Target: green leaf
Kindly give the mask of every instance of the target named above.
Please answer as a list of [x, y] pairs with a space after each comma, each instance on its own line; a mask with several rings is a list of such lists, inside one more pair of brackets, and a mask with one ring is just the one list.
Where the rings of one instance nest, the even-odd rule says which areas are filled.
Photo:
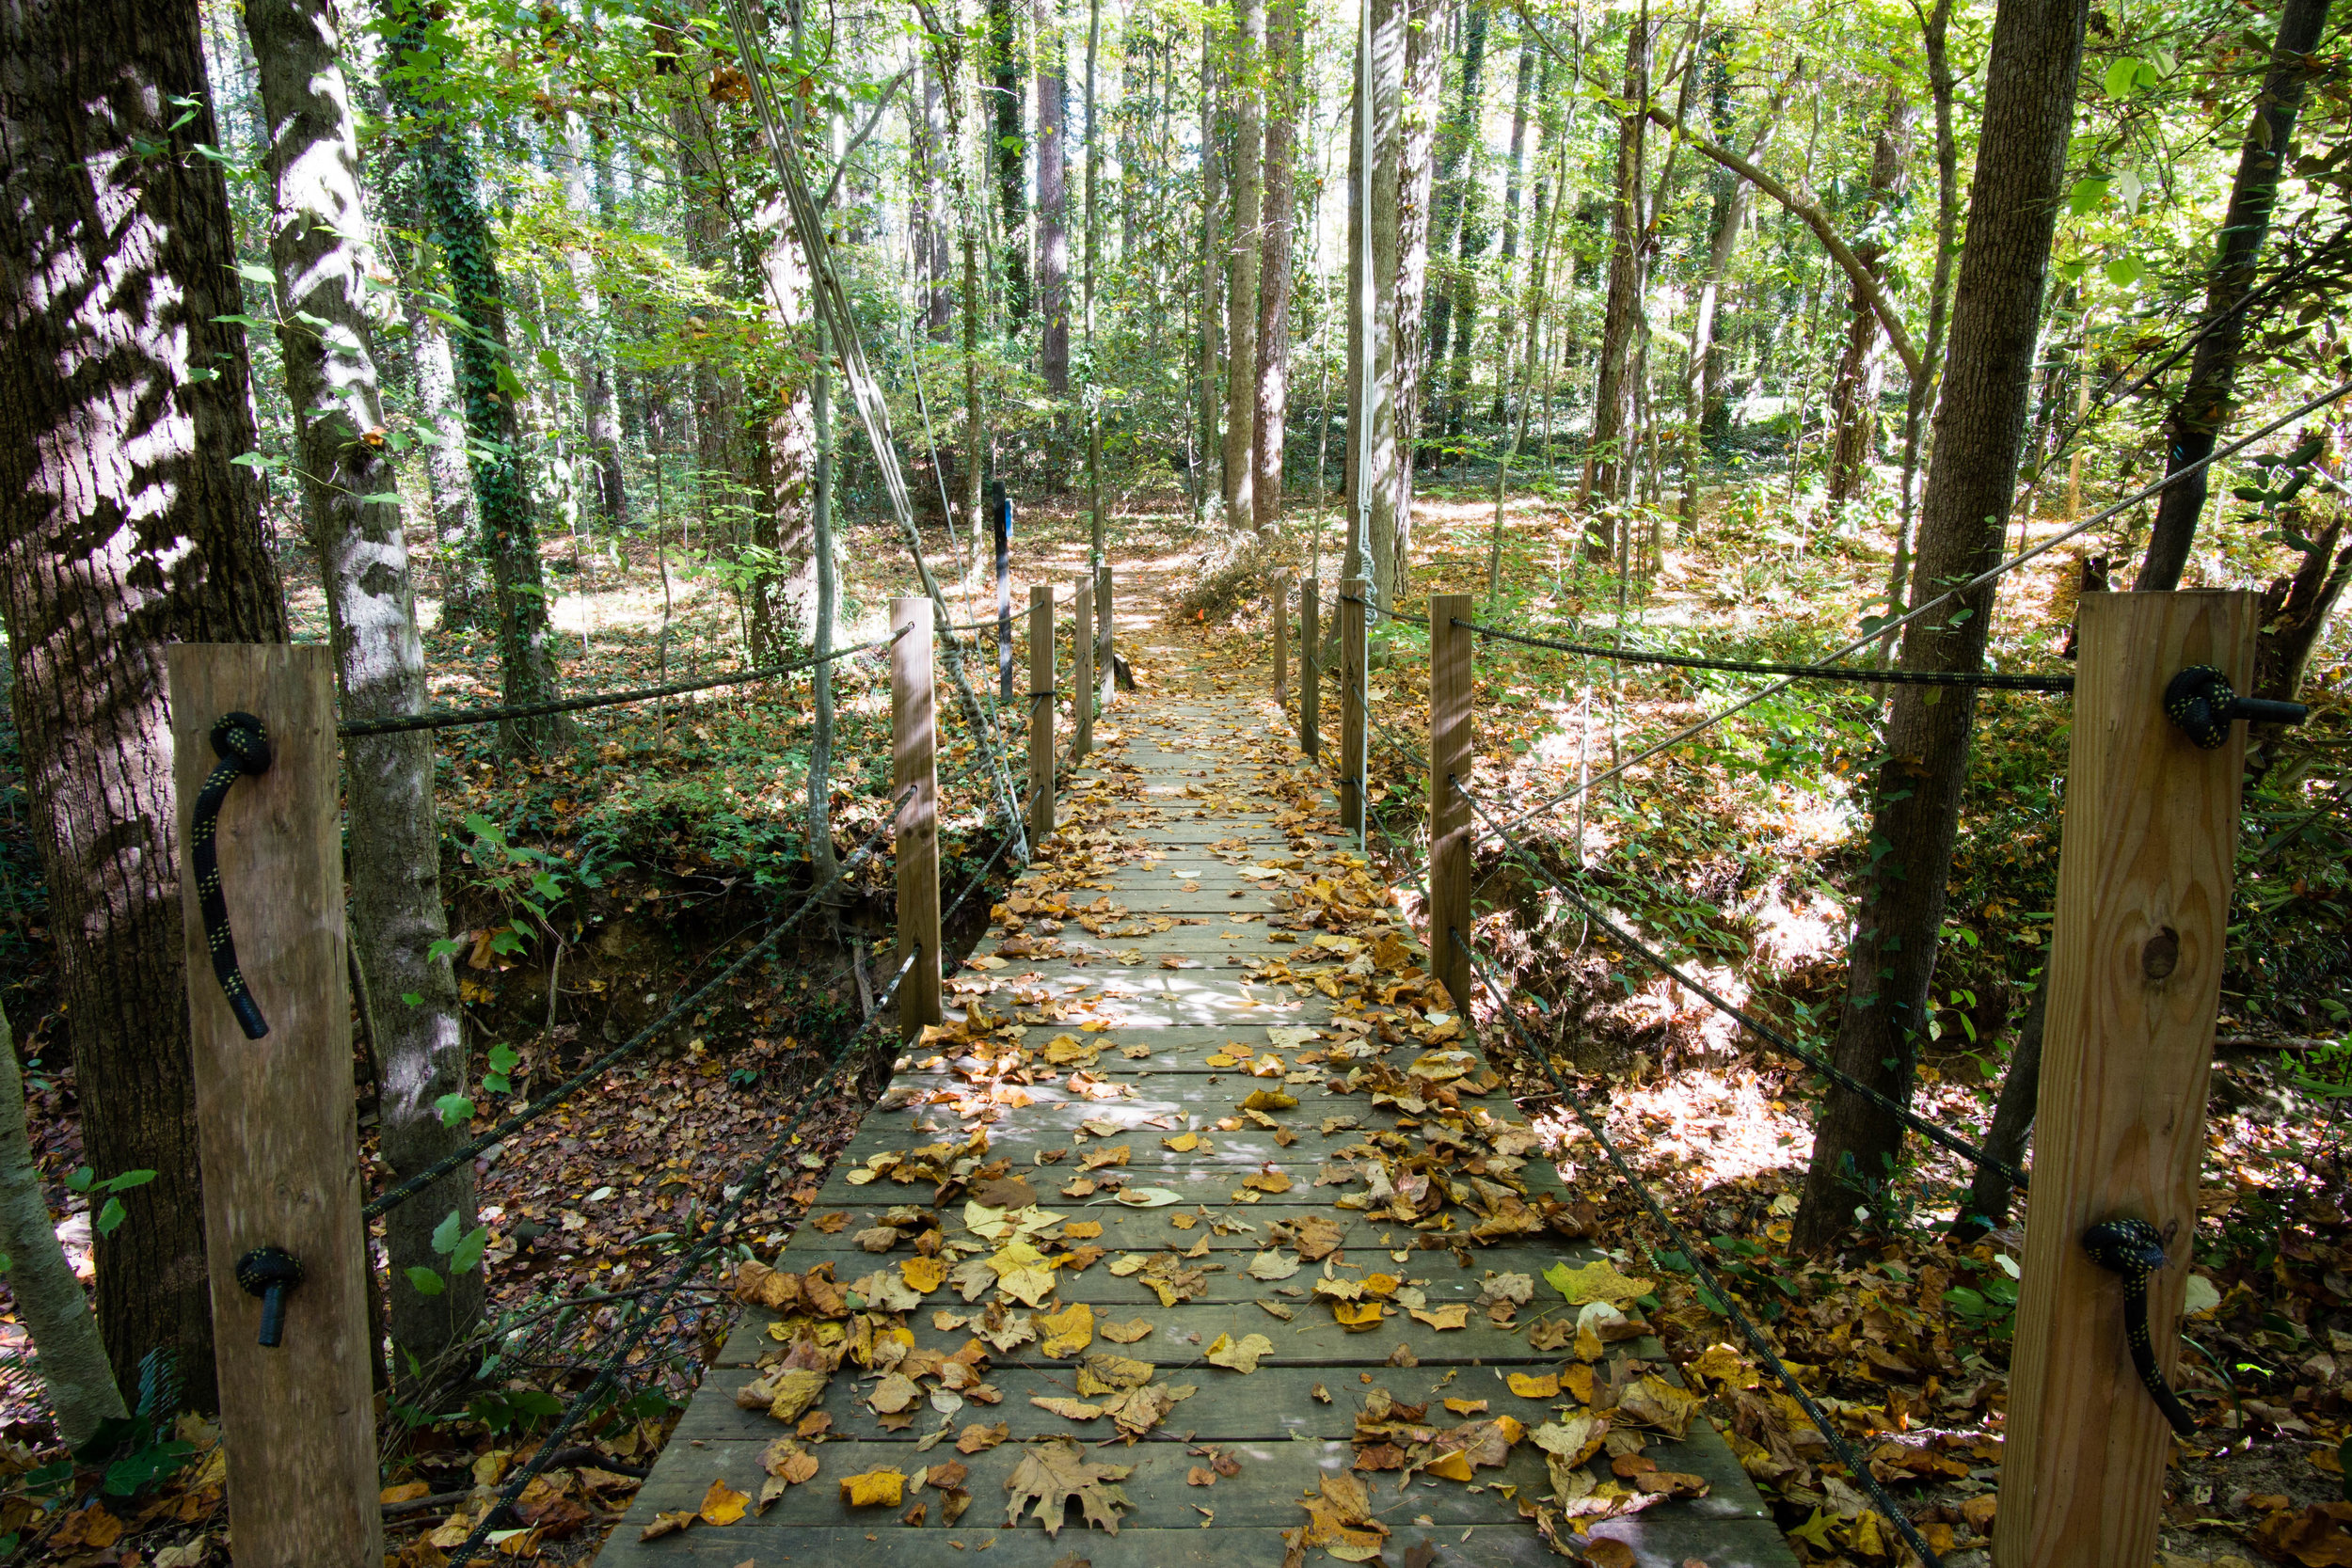
[[109, 1196], [94, 1222], [94, 1228], [99, 1235], [109, 1235], [127, 1220], [127, 1211], [119, 1198]]
[[424, 1000], [421, 993], [413, 992], [401, 993], [400, 999], [404, 1004], [413, 1008], [422, 1006]]
[[271, 269], [254, 263], [241, 262], [234, 267], [239, 276], [246, 280], [265, 285], [275, 286], [276, 277]]
[[460, 1212], [453, 1208], [437, 1226], [430, 1238], [430, 1244], [437, 1255], [447, 1256], [456, 1247], [463, 1234]]
[[490, 1234], [486, 1226], [478, 1226], [458, 1241], [449, 1255], [451, 1271], [456, 1274], [469, 1273], [479, 1265], [488, 1243]]
[[500, 1073], [510, 1072], [521, 1060], [520, 1053], [509, 1044], [501, 1042], [493, 1045], [487, 1053], [487, 1061], [490, 1068]]
[[[428, 958], [432, 959], [447, 958], [467, 951], [469, 943], [462, 940], [453, 939], [438, 939], [428, 945]], [[413, 1006], [422, 1000], [420, 996], [410, 1003]]]
[[71, 1190], [78, 1192], [87, 1192], [95, 1180], [95, 1173], [91, 1167], [85, 1165], [70, 1173], [66, 1179], [66, 1184]]
[[2110, 182], [2106, 177], [2088, 176], [2075, 182], [2070, 190], [2068, 198], [2070, 212], [2076, 216], [2086, 215], [2103, 204], [2108, 193]]
[[476, 1115], [476, 1105], [470, 1099], [461, 1094], [453, 1093], [437, 1098], [435, 1104], [445, 1127], [456, 1127]]
[[2109, 283], [2126, 287], [2134, 284], [2145, 275], [2146, 268], [2137, 257], [2127, 253], [2108, 262], [2103, 271]]
[[432, 1269], [412, 1264], [404, 1271], [412, 1288], [420, 1294], [430, 1297], [444, 1293], [446, 1287], [441, 1275]]
[[564, 1407], [562, 1402], [551, 1395], [536, 1389], [523, 1388], [507, 1390], [504, 1398], [512, 1408], [524, 1415], [539, 1418], [548, 1418], [560, 1414]]
[[[2103, 87], [2108, 98], [2122, 99], [2135, 95], [2140, 89], [2143, 63], [2136, 57], [2122, 55], [2111, 63], [2103, 80]], [[2153, 71], [2148, 69], [2147, 73], [2153, 86]]]
[[159, 1173], [151, 1169], [137, 1169], [118, 1174], [103, 1183], [108, 1191], [119, 1193], [143, 1185], [155, 1180]]

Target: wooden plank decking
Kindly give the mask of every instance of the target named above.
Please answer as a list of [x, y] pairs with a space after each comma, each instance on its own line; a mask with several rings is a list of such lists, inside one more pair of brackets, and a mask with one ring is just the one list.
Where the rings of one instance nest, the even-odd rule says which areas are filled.
[[[951, 1267], [998, 1250], [967, 1226], [972, 1188], [1058, 1216], [1034, 1236], [1049, 1255], [1100, 1247], [1100, 1257], [1054, 1271], [1045, 1310], [1089, 1304], [1095, 1337], [1081, 1352], [1049, 1357], [1039, 1337], [989, 1353], [977, 1370], [996, 1402], [944, 1392], [941, 1359], [967, 1350], [995, 1302], [1000, 1324], [1030, 1310], [993, 1289], [940, 1284], [903, 1315], [918, 1394], [898, 1418], [871, 1409], [885, 1361], [843, 1360], [809, 1411], [826, 1418], [816, 1476], [735, 1525], [638, 1539], [659, 1512], [696, 1510], [715, 1480], [757, 1497], [773, 1441], [799, 1430], [733, 1397], [815, 1324], [748, 1310], [600, 1560], [610, 1568], [840, 1562], [1013, 1567], [1282, 1563], [1321, 1473], [1349, 1473], [1359, 1414], [1380, 1388], [1440, 1431], [1505, 1414], [1529, 1430], [1579, 1411], [1575, 1397], [1519, 1398], [1505, 1378], [1579, 1368], [1571, 1348], [1534, 1349], [1529, 1328], [1575, 1317], [1541, 1275], [1599, 1255], [1545, 1230], [1476, 1243], [1472, 1227], [1508, 1228], [1571, 1198], [1540, 1153], [1519, 1164], [1523, 1119], [1479, 1064], [1452, 1092], [1380, 1073], [1454, 1048], [1442, 998], [1395, 972], [1401, 921], [1344, 902], [1350, 867], [1328, 804], [1261, 703], [1203, 694], [1125, 700], [1101, 749], [1066, 788], [1057, 840], [1013, 893], [1025, 930], [991, 936], [950, 989], [956, 1037], [911, 1053], [780, 1257], [778, 1270], [899, 1282], [925, 1245]], [[1536, 1442], [1524, 1436], [1471, 1481], [1356, 1470], [1367, 1488], [1388, 1564], [1528, 1564], [1558, 1560], [1519, 1508], [1554, 1491]], [[1699, 1415], [1678, 1443], [1649, 1431], [1644, 1458], [1707, 1481], [1709, 1491], [1593, 1526], [1646, 1567], [1783, 1568], [1794, 1560], [1724, 1441]], [[1066, 1436], [1086, 1463], [1131, 1466], [1115, 1537], [1071, 1510], [1056, 1540], [1030, 1515], [1008, 1525], [1008, 1479], [1038, 1445]], [[1086, 1357], [1105, 1353], [1151, 1364], [1151, 1386], [1194, 1389], [1130, 1447], [1107, 1415], [1074, 1420], [1031, 1402], [1079, 1398]], [[966, 1511], [947, 1524], [948, 1493], [910, 1485], [899, 1507], [845, 1507], [842, 1479], [884, 1469], [936, 1472], [961, 1464]], [[1380, 1274], [1398, 1281], [1376, 1325], [1350, 1332], [1311, 1287]], [[1647, 1371], [1677, 1379], [1653, 1340], [1613, 1343], [1592, 1370], [1605, 1392]], [[1395, 1216], [1418, 1177], [1435, 1173], [1466, 1197], [1414, 1225]], [[1479, 1301], [1491, 1275], [1533, 1279], [1534, 1298], [1501, 1325]], [[1254, 1373], [1208, 1362], [1218, 1338], [1270, 1341]], [[1375, 1174], [1406, 1192], [1376, 1212], [1333, 1206]], [[1331, 1251], [1279, 1280], [1251, 1277], [1253, 1258], [1319, 1250]], [[1129, 1209], [1109, 1197], [1116, 1180], [1181, 1195], [1171, 1206]], [[1000, 1422], [1010, 1440], [960, 1453], [964, 1428]], [[880, 1256], [855, 1241], [889, 1218], [904, 1239]], [[1339, 917], [1293, 929], [1306, 902], [1339, 896]], [[966, 1178], [948, 1186], [895, 1175], [960, 1163]], [[1271, 1088], [1298, 1103], [1252, 1116], [1243, 1101]], [[1165, 1307], [1147, 1281], [1170, 1269], [1180, 1304]], [[1102, 1330], [1140, 1321], [1152, 1331], [1131, 1343]], [[1445, 1399], [1487, 1402], [1485, 1415], [1448, 1413]], [[1221, 1454], [1239, 1470], [1198, 1486]], [[1377, 1106], [1368, 1074], [1396, 1089]], [[1607, 1452], [1587, 1472], [1611, 1484]]]

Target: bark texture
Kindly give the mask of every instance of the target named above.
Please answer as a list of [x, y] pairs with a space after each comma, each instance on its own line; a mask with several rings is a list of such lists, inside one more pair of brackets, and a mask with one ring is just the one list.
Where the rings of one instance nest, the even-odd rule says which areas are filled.
[[[306, 511], [325, 585], [343, 713], [358, 721], [418, 712], [427, 706], [424, 659], [415, 623], [412, 582], [398, 500], [396, 476], [377, 432], [384, 428], [377, 359], [367, 299], [371, 220], [364, 199], [340, 34], [328, 0], [248, 0], [245, 9], [269, 134], [270, 252], [283, 312], [278, 334], [304, 475]], [[448, 936], [432, 788], [432, 736], [424, 733], [354, 737], [345, 747], [348, 809], [366, 827], [348, 837], [353, 950], [364, 980], [365, 1016], [378, 1071], [381, 1149], [395, 1181], [444, 1156], [467, 1137], [464, 1127], [444, 1127], [435, 1101], [465, 1088], [467, 1064], [452, 964], [430, 950]], [[459, 1168], [388, 1216], [389, 1311], [396, 1371], [429, 1363], [463, 1340], [478, 1323], [484, 1296], [483, 1270], [454, 1278], [430, 1244], [434, 1227], [453, 1212], [463, 1231], [474, 1227], [475, 1181], [470, 1165]], [[405, 1271], [429, 1267], [448, 1281], [441, 1294], [418, 1293]]]
[[[1918, 571], [1922, 594], [1950, 590], [1994, 563], [2010, 505], [2028, 405], [2040, 314], [2073, 118], [2087, 0], [2009, 0], [1996, 16], [1987, 68], [1983, 130], [1957, 286], [1948, 373], [1935, 422], [1935, 452], [1921, 509]], [[1900, 1103], [1910, 1102], [1918, 1037], [1924, 1033], [1976, 705], [1974, 689], [1897, 688], [1873, 792], [1868, 869], [1851, 942], [1848, 985], [1833, 1054], [1840, 1068]], [[1794, 1232], [1797, 1244], [1818, 1248], [1845, 1228], [1890, 1174], [1904, 1141], [1901, 1124], [1869, 1101], [1832, 1085], [1816, 1117], [1816, 1145]], [[1973, 670], [1981, 667], [1993, 594], [1989, 584], [1906, 629], [1899, 660], [1905, 670]]]
[[1260, 0], [1234, 0], [1230, 79], [1233, 126], [1231, 158], [1232, 220], [1226, 235], [1227, 351], [1222, 471], [1222, 492], [1227, 526], [1239, 530], [1253, 529], [1256, 523], [1253, 497], [1262, 205], [1262, 119], [1259, 74], [1264, 19]]
[[1652, 30], [1646, 6], [1629, 26], [1623, 77], [1626, 110], [1620, 113], [1612, 211], [1608, 278], [1596, 385], [1591, 454], [1585, 463], [1584, 499], [1598, 499], [1604, 506], [1587, 524], [1585, 550], [1590, 559], [1606, 560], [1613, 553], [1613, 526], [1603, 514], [1628, 499], [1634, 465], [1634, 403], [1633, 349], [1643, 290], [1645, 118], [1643, 108], [1648, 94]]
[[193, 0], [15, 0], [0, 14], [0, 606], [14, 663], [13, 706], [58, 951], [87, 1162], [101, 1177], [151, 1168], [159, 1179], [122, 1194], [127, 1222], [97, 1243], [99, 1329], [122, 1384], [152, 1349], [169, 1353], [192, 1406], [212, 1409], [216, 1398], [183, 974], [165, 646], [175, 641], [280, 641], [286, 633], [276, 566], [261, 531], [253, 471], [230, 461], [256, 449], [242, 328], [216, 319], [243, 313], [232, 225], [220, 166], [193, 149], [216, 143]]
[[1027, 215], [1022, 82], [1017, 19], [1010, 0], [986, 0], [986, 67], [990, 74], [991, 108], [993, 126], [993, 157], [1002, 253], [1005, 324], [1008, 338], [1019, 335], [1027, 322], [1033, 304], [1027, 252]]
[[[1877, 448], [1881, 368], [1877, 353], [1881, 325], [1871, 302], [1857, 284], [1851, 291], [1847, 339], [1831, 390], [1831, 419], [1834, 433], [1827, 492], [1829, 502], [1835, 506], [1857, 499]], [[1899, 236], [1899, 211], [1908, 184], [1910, 140], [1917, 110], [1896, 88], [1889, 91], [1885, 122], [1874, 140], [1870, 185], [1871, 208], [1853, 245], [1854, 254], [1875, 277], [1883, 274], [1884, 260]]]
[[1070, 377], [1069, 257], [1065, 133], [1065, 56], [1053, 0], [1036, 0], [1032, 12], [1037, 49], [1036, 104], [1038, 237], [1037, 242], [1038, 299], [1041, 317], [1041, 356], [1044, 379], [1056, 398], [1068, 397]]
[[1302, 0], [1271, 0], [1267, 7], [1264, 77], [1266, 87], [1262, 208], [1263, 239], [1260, 256], [1252, 492], [1253, 521], [1260, 533], [1270, 532], [1278, 525], [1283, 507], [1285, 443], [1289, 395], [1290, 325], [1295, 222], [1294, 182], [1300, 91]]

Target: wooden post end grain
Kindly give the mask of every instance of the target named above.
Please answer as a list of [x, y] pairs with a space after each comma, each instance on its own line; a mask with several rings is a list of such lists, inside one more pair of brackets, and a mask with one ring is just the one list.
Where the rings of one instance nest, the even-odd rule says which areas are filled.
[[[379, 1568], [383, 1556], [370, 1339], [370, 1275], [365, 1248], [346, 983], [345, 912], [332, 653], [323, 645], [183, 644], [167, 649], [193, 1072], [224, 1444], [235, 1481], [229, 1501], [238, 1563], [262, 1568]], [[198, 897], [191, 823], [196, 799], [217, 758], [208, 737], [215, 721], [232, 711], [261, 718], [274, 755], [266, 772], [235, 780], [220, 811], [215, 839], [220, 880], [240, 970], [269, 1033], [246, 1039], [216, 979]], [[259, 1345], [263, 1304], [236, 1283], [238, 1259], [261, 1247], [281, 1248], [298, 1260], [304, 1278], [287, 1298], [280, 1343]]]
[[2093, 1263], [2081, 1243], [2086, 1229], [2109, 1219], [2146, 1220], [2162, 1235], [2169, 1259], [2149, 1282], [2149, 1314], [2159, 1367], [2171, 1375], [2198, 1208], [2205, 1105], [2232, 885], [2245, 737], [2240, 724], [2220, 749], [2202, 751], [2165, 717], [2166, 684], [2187, 665], [2217, 665], [2242, 691], [2250, 679], [2257, 597], [2248, 593], [2199, 592], [2085, 595], [2047, 1004], [2040, 1099], [1994, 1557], [2000, 1568], [2144, 1568], [2156, 1550], [2162, 1483], [2174, 1438], [2134, 1370], [2123, 1330], [2121, 1278]]
[[899, 959], [919, 944], [921, 957], [900, 984], [896, 1006], [901, 1038], [914, 1039], [926, 1025], [943, 1022], [941, 992], [942, 943], [935, 748], [935, 703], [932, 662], [933, 610], [929, 597], [894, 597], [889, 604], [892, 628], [891, 678], [894, 800], [913, 784], [915, 794], [898, 807], [895, 828], [896, 899]]
[[1429, 940], [1432, 974], [1448, 989], [1457, 1011], [1469, 1006], [1471, 971], [1467, 952], [1451, 938], [1457, 929], [1467, 941], [1471, 929], [1470, 887], [1471, 809], [1454, 783], [1469, 785], [1474, 748], [1473, 709], [1474, 634], [1452, 623], [1473, 614], [1473, 599], [1468, 594], [1432, 594], [1428, 601], [1431, 649], [1429, 730], [1430, 894]]

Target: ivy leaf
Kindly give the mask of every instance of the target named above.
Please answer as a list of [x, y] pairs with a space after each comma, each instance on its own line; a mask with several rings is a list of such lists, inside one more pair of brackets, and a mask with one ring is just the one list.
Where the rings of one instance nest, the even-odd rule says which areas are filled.
[[473, 1100], [464, 1095], [453, 1093], [438, 1098], [434, 1103], [445, 1128], [458, 1126], [477, 1114]]
[[405, 1275], [412, 1288], [420, 1294], [430, 1297], [444, 1293], [446, 1287], [442, 1277], [435, 1271], [424, 1266], [411, 1265], [405, 1270]]

